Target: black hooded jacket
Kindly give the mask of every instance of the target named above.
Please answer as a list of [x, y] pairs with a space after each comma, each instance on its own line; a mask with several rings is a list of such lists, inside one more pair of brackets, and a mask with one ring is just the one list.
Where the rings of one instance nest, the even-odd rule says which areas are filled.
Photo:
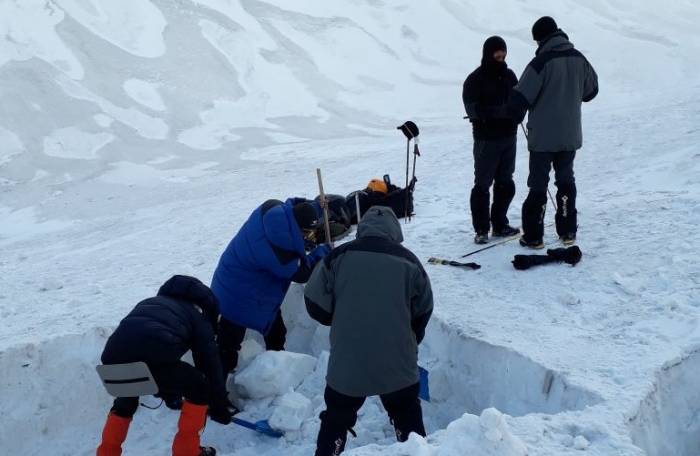
[[195, 365], [206, 377], [209, 384], [212, 401], [224, 401], [226, 396], [223, 374], [214, 329], [217, 325], [218, 313], [218, 303], [210, 289], [196, 278], [177, 275], [167, 281], [160, 289], [157, 296], [141, 301], [120, 323], [108, 340], [102, 354], [102, 363], [107, 364], [115, 364], [142, 361], [148, 364], [161, 364], [178, 362], [187, 351], [191, 350]]
[[513, 71], [508, 68], [506, 62], [498, 62], [493, 59], [493, 54], [498, 50], [506, 50], [506, 43], [502, 38], [495, 36], [487, 39], [484, 44], [481, 65], [467, 77], [464, 83], [462, 97], [466, 112], [473, 126], [473, 135], [476, 140], [486, 140], [506, 138], [517, 134], [517, 123], [508, 115], [507, 106], [510, 90], [519, 82]]

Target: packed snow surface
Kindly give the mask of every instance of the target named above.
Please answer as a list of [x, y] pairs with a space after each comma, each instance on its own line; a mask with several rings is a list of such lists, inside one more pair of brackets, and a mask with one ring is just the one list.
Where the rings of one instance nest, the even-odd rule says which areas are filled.
[[[699, 358], [700, 242], [696, 234], [700, 219], [700, 34], [700, 3], [617, 0], [516, 2], [371, 0], [306, 2], [274, 0], [2, 0], [0, 6], [0, 356], [0, 454], [93, 455], [110, 402], [94, 370], [107, 337], [125, 314], [173, 274], [192, 274], [208, 282], [223, 249], [253, 209], [267, 199], [317, 195], [315, 168], [322, 167], [326, 192], [345, 194], [388, 172], [399, 185], [404, 176], [405, 141], [394, 127], [411, 118], [421, 129], [421, 156], [417, 162], [416, 217], [403, 227], [407, 246], [424, 260], [431, 256], [456, 259], [474, 247], [468, 209], [473, 166], [471, 130], [462, 119], [461, 83], [479, 63], [483, 39], [497, 33], [508, 41], [508, 64], [519, 75], [536, 50], [529, 28], [540, 15], [552, 15], [597, 69], [601, 88], [598, 98], [583, 107], [584, 146], [577, 155], [580, 265], [550, 265], [520, 272], [509, 261], [523, 250], [514, 242], [469, 257], [483, 266], [478, 272], [425, 264], [435, 292], [435, 311], [418, 358], [430, 372], [431, 403], [422, 403], [428, 435], [399, 444], [377, 398], [364, 403], [347, 455], [530, 455], [697, 456], [700, 452]], [[328, 358], [328, 331], [306, 317], [300, 286], [293, 286], [283, 306], [289, 328], [287, 353], [265, 353], [257, 334], [245, 341], [238, 374], [228, 380], [230, 389], [249, 420], [267, 419], [287, 434], [276, 440], [233, 425], [208, 424], [202, 439], [226, 456], [308, 455], [314, 451]], [[178, 414], [163, 408], [138, 411], [125, 446], [125, 454], [168, 455]], [[526, 192], [527, 150], [520, 136], [515, 177], [517, 193], [509, 215], [516, 226]], [[544, 238], [549, 246], [559, 246], [552, 226]]]

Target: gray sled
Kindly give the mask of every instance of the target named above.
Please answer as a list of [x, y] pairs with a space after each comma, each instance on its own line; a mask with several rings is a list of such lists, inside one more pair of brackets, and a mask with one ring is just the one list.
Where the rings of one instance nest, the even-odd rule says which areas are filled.
[[107, 365], [100, 365], [96, 366], [97, 372], [105, 388], [110, 395], [114, 397], [135, 397], [153, 395], [158, 394], [158, 388], [148, 367], [145, 362], [135, 362], [133, 363]]

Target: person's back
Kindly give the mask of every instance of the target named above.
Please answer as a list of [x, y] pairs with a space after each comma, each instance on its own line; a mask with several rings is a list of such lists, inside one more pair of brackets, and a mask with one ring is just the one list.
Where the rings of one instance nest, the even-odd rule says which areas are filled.
[[589, 62], [574, 46], [563, 31], [557, 30], [542, 41], [537, 51], [537, 55], [527, 66], [515, 90], [525, 98], [529, 106], [528, 129], [528, 147], [530, 151], [543, 152], [573, 151], [582, 148], [581, 103], [594, 99], [598, 90], [596, 74]]
[[582, 147], [581, 104], [592, 100], [598, 94], [598, 80], [594, 69], [585, 57], [573, 47], [567, 36], [557, 25], [553, 18], [546, 15], [535, 22], [532, 29], [533, 39], [539, 44], [535, 57], [527, 66], [509, 101], [509, 111], [516, 120], [521, 121], [528, 110], [528, 148], [530, 152], [528, 184], [529, 192], [522, 209], [522, 223], [523, 235], [520, 240], [521, 245], [537, 249], [544, 247], [544, 213], [546, 209], [549, 174], [553, 166], [555, 173], [557, 211], [555, 218], [557, 232], [563, 244], [568, 245], [575, 243], [578, 226], [576, 203], [577, 194], [574, 172], [574, 162], [577, 150]]
[[[328, 409], [323, 415], [317, 455], [327, 455], [328, 445], [340, 438], [344, 442], [346, 430], [354, 425], [357, 411], [367, 396], [380, 395], [399, 435], [406, 439], [409, 432], [424, 432], [419, 404], [417, 397], [419, 376], [417, 362], [417, 351], [432, 311], [433, 303], [429, 279], [417, 258], [399, 243], [403, 240], [399, 222], [390, 208], [375, 206], [366, 213], [359, 225], [357, 240], [338, 247], [315, 268], [305, 290], [307, 309], [312, 317], [323, 324], [330, 325], [331, 351], [327, 376], [328, 385], [325, 396]], [[339, 425], [336, 416], [345, 421]]]

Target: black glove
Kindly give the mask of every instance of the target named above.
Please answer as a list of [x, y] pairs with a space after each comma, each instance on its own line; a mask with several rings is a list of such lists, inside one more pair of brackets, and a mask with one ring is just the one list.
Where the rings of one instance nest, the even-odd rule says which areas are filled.
[[545, 255], [515, 255], [512, 263], [516, 270], [525, 270], [531, 268], [531, 267], [548, 263], [555, 261], [555, 260]]
[[574, 266], [581, 260], [582, 256], [582, 252], [578, 246], [571, 246], [573, 247], [565, 248], [550, 249], [547, 251], [547, 255], [557, 261], [561, 261]]
[[232, 414], [230, 410], [226, 407], [222, 406], [213, 406], [209, 408], [209, 417], [214, 421], [223, 425], [227, 425], [231, 423], [232, 418]]
[[221, 424], [226, 425], [230, 424], [233, 416], [241, 411], [227, 400], [229, 399], [227, 399], [220, 401], [210, 407], [208, 412], [211, 419], [216, 422]]

